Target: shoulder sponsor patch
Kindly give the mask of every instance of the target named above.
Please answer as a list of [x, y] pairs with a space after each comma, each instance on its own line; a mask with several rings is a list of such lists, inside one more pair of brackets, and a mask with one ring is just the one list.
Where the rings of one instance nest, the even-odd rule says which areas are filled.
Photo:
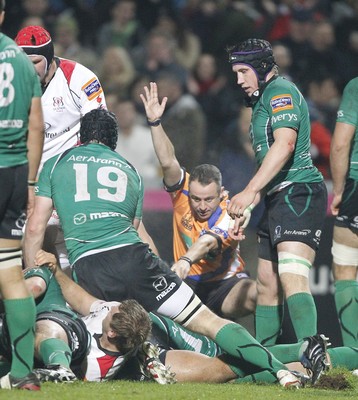
[[101, 85], [98, 79], [94, 77], [84, 85], [82, 86], [82, 90], [84, 91], [87, 96], [89, 100], [92, 100], [93, 99], [101, 93], [103, 92]]
[[289, 94], [284, 94], [276, 96], [275, 96], [271, 99], [270, 103], [272, 108], [273, 113], [279, 112], [284, 110], [293, 109], [293, 105], [292, 96]]

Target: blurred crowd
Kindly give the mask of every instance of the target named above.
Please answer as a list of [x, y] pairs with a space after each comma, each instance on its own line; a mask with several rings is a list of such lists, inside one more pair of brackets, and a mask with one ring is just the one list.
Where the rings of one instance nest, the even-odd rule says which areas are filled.
[[138, 168], [145, 181], [146, 188], [159, 188], [161, 184], [160, 168], [152, 146], [143, 108], [139, 95], [150, 81], [157, 81], [160, 95], [169, 97], [167, 111], [163, 118], [163, 124], [175, 147], [178, 159], [189, 171], [196, 165], [203, 162], [213, 163], [222, 170], [224, 186], [233, 194], [244, 188], [252, 174], [255, 164], [248, 136], [248, 124], [250, 120], [250, 109], [246, 109], [228, 62], [227, 47], [250, 37], [264, 38], [272, 43], [280, 74], [296, 83], [305, 96], [309, 105], [312, 127], [312, 153], [315, 163], [329, 183], [329, 153], [331, 137], [343, 88], [349, 80], [358, 75], [358, 0], [84, 0], [12, 0], [7, 2], [3, 32], [14, 38], [21, 27], [32, 25], [43, 25], [52, 35], [57, 56], [77, 61], [94, 71], [98, 76], [104, 88], [108, 108], [119, 116], [120, 132], [117, 150]]

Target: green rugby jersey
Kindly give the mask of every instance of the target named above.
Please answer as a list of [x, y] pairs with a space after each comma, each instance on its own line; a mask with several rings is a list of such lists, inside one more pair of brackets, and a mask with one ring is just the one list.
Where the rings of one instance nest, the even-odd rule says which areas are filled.
[[42, 93], [40, 83], [34, 67], [22, 49], [17, 46], [15, 42], [5, 35], [0, 32], [0, 167], [11, 167], [27, 163], [27, 142], [28, 120], [31, 103], [33, 97], [41, 97]]
[[340, 122], [352, 125], [355, 127], [355, 132], [352, 144], [350, 155], [350, 165], [349, 170], [348, 177], [358, 182], [358, 78], [354, 78], [347, 84], [344, 90], [339, 108], [337, 114], [337, 122]]
[[250, 130], [250, 136], [256, 160], [259, 166], [262, 164], [263, 160], [274, 141], [273, 134], [276, 129], [286, 127], [294, 129], [297, 133], [297, 139], [294, 154], [277, 175], [266, 187], [268, 191], [281, 185], [291, 182], [320, 182], [324, 179], [321, 174], [313, 164], [310, 152], [310, 122], [307, 104], [297, 87], [291, 82], [281, 77], [276, 77], [268, 83], [258, 101], [254, 104]]
[[141, 178], [136, 169], [117, 153], [106, 146], [101, 144], [92, 143], [73, 148], [48, 160], [42, 169], [36, 189], [36, 195], [52, 198], [63, 228], [66, 246], [71, 264], [83, 255], [98, 252], [125, 245], [141, 242], [137, 232], [132, 223], [135, 218], [141, 219], [142, 213], [144, 191]]

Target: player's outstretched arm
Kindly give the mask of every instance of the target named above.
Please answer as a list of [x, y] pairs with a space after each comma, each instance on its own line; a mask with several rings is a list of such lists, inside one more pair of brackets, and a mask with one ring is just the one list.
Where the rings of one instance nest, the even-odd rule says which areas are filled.
[[148, 122], [151, 128], [152, 140], [155, 151], [163, 171], [164, 181], [168, 187], [172, 186], [179, 182], [181, 178], [181, 170], [180, 165], [175, 155], [175, 148], [163, 129], [161, 122], [161, 118], [164, 112], [167, 101], [167, 97], [163, 98], [161, 104], [158, 98], [158, 93], [157, 84], [154, 82], [150, 82], [149, 88], [145, 85], [144, 90], [145, 94], [140, 95], [144, 105]]

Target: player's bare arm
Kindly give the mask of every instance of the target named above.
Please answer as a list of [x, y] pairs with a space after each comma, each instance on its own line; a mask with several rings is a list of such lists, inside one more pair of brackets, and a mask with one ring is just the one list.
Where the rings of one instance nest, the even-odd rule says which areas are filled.
[[[172, 186], [179, 182], [181, 175], [181, 169], [178, 161], [175, 155], [175, 150], [173, 145], [166, 134], [160, 122], [160, 120], [164, 112], [167, 101], [167, 97], [163, 97], [162, 102], [159, 102], [157, 84], [154, 82], [150, 82], [149, 89], [146, 85], [144, 88], [145, 95], [141, 94], [140, 96], [143, 102], [146, 112], [147, 118], [151, 128], [152, 140], [155, 151], [163, 171], [164, 181], [167, 186]], [[159, 121], [158, 125], [154, 122]]]
[[330, 166], [333, 184], [333, 192], [334, 196], [331, 205], [331, 209], [332, 215], [337, 215], [338, 213], [346, 180], [347, 173], [349, 168], [349, 161], [351, 142], [355, 133], [355, 126], [341, 122], [337, 122], [335, 128], [331, 143], [330, 160]]
[[55, 256], [52, 254], [41, 250], [36, 253], [35, 262], [39, 265], [47, 264], [53, 273], [61, 288], [64, 297], [67, 303], [76, 311], [82, 315], [89, 315], [91, 306], [98, 299], [90, 294], [76, 283], [64, 273], [58, 265]]

